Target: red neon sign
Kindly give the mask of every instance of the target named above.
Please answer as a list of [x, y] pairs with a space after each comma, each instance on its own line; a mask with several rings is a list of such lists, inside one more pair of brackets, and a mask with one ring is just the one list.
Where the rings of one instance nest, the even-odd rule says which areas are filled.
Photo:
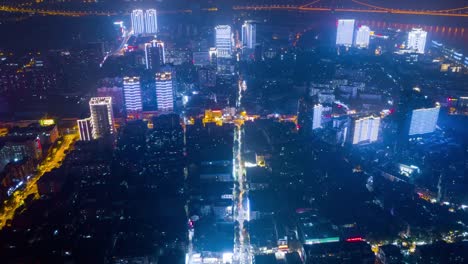
[[357, 242], [366, 241], [361, 237], [352, 237], [354, 238], [350, 238], [346, 239], [346, 242]]

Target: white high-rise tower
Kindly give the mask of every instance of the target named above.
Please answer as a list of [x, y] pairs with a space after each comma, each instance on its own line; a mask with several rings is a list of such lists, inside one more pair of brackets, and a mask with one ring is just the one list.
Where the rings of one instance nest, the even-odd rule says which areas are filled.
[[254, 49], [256, 44], [256, 25], [251, 22], [253, 21], [245, 21], [243, 25], [242, 26], [242, 42], [243, 46], [249, 49]]
[[169, 72], [161, 72], [156, 74], [156, 92], [157, 106], [159, 111], [172, 111], [174, 107], [174, 95], [172, 79], [172, 74]]
[[380, 124], [380, 117], [369, 116], [361, 118], [354, 120], [354, 124], [352, 144], [357, 144], [363, 142], [367, 142], [369, 143], [377, 141], [379, 132]]
[[417, 53], [424, 54], [425, 50], [426, 40], [427, 36], [427, 32], [423, 30], [421, 29], [423, 28], [413, 28], [408, 34], [408, 39], [407, 48], [411, 50], [413, 50]]
[[367, 26], [362, 25], [358, 30], [357, 30], [355, 42], [355, 46], [361, 48], [366, 48], [369, 46], [370, 36], [370, 28]]
[[165, 63], [165, 52], [164, 43], [161, 41], [155, 40], [150, 41], [152, 42], [146, 43], [145, 44], [145, 61], [146, 69], [151, 69], [158, 70], [160, 66], [164, 65]]
[[314, 129], [312, 130], [323, 127], [321, 125], [322, 118], [323, 108], [324, 107], [320, 104], [315, 104], [313, 108], [313, 112], [312, 129]]
[[355, 21], [354, 19], [339, 19], [337, 22], [337, 32], [336, 45], [352, 46], [353, 42], [354, 29]]
[[232, 54], [232, 34], [231, 27], [228, 25], [219, 25], [215, 27], [215, 43], [217, 51], [217, 57], [220, 58], [230, 58]]
[[145, 29], [147, 34], [155, 34], [158, 32], [157, 13], [156, 9], [149, 9], [145, 11]]
[[96, 139], [107, 136], [113, 134], [115, 130], [114, 123], [114, 119], [112, 107], [112, 97], [92, 97], [89, 103], [91, 116], [92, 134], [92, 138]]
[[125, 108], [127, 112], [131, 112], [142, 111], [142, 100], [141, 91], [140, 78], [138, 77], [124, 77], [123, 82], [124, 90]]
[[137, 34], [142, 34], [145, 32], [144, 21], [144, 15], [143, 10], [139, 9], [135, 9], [137, 10], [133, 10], [131, 14], [131, 23], [133, 31], [134, 34], [139, 35]]
[[436, 128], [440, 110], [440, 107], [436, 106], [438, 107], [428, 108], [416, 109], [412, 111], [411, 119], [410, 121], [409, 136], [416, 135], [420, 135], [434, 132]]

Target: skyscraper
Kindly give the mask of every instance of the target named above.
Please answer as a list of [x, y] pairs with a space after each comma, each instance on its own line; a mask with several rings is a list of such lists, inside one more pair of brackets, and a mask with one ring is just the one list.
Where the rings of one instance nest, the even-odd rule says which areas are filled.
[[313, 108], [313, 112], [312, 129], [314, 129], [312, 130], [323, 127], [321, 125], [322, 118], [323, 108], [324, 107], [320, 104], [315, 104]]
[[83, 141], [89, 141], [93, 139], [92, 128], [92, 124], [91, 119], [89, 116], [88, 118], [77, 120], [77, 123], [79, 131], [80, 140]]
[[360, 118], [354, 120], [354, 126], [353, 133], [352, 144], [356, 144], [364, 142], [368, 142], [369, 143], [377, 141], [379, 132], [380, 124], [380, 117], [369, 116]]
[[355, 20], [353, 19], [339, 19], [337, 22], [337, 32], [336, 45], [352, 46], [353, 42], [354, 28]]
[[408, 34], [408, 39], [407, 48], [413, 50], [417, 53], [424, 54], [425, 50], [426, 40], [427, 36], [427, 32], [423, 30], [421, 29], [423, 28], [413, 28]]
[[156, 74], [156, 92], [157, 106], [159, 111], [172, 111], [174, 107], [174, 98], [173, 91], [172, 74], [169, 72], [161, 72]]
[[436, 127], [440, 111], [440, 107], [436, 107], [430, 108], [416, 109], [412, 111], [409, 132], [408, 136], [416, 135], [420, 135], [434, 132]]
[[145, 44], [145, 61], [146, 69], [152, 69], [157, 71], [160, 67], [161, 66], [165, 64], [165, 52], [164, 43], [161, 41], [155, 40], [150, 41], [152, 42], [146, 43]]
[[358, 28], [356, 35], [355, 44], [356, 47], [364, 48], [366, 48], [369, 46], [370, 34], [370, 29], [368, 26], [364, 26], [364, 25]]
[[145, 11], [145, 29], [147, 34], [156, 34], [158, 30], [157, 16], [157, 12], [156, 9], [149, 9]]
[[115, 130], [114, 125], [114, 118], [112, 108], [112, 97], [92, 97], [89, 103], [91, 115], [92, 135], [94, 139], [96, 139], [107, 136], [113, 134]]
[[140, 78], [138, 77], [124, 77], [123, 82], [124, 89], [125, 109], [129, 112], [133, 112], [142, 111], [142, 100], [141, 91]]
[[215, 43], [217, 51], [217, 57], [220, 58], [230, 58], [232, 54], [232, 34], [231, 27], [228, 25], [219, 25], [215, 27]]
[[245, 21], [243, 25], [242, 26], [242, 41], [243, 47], [250, 49], [254, 49], [256, 44], [256, 25], [251, 22], [253, 21]]
[[143, 34], [145, 31], [144, 24], [144, 15], [143, 10], [139, 9], [135, 9], [137, 10], [133, 10], [131, 14], [131, 23], [134, 34], [138, 35], [139, 34]]

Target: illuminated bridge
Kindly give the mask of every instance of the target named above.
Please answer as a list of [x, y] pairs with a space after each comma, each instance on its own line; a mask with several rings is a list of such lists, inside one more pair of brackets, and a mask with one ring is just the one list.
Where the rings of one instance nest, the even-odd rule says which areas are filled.
[[306, 12], [348, 12], [371, 13], [392, 14], [415, 15], [435, 16], [458, 17], [468, 17], [468, 5], [460, 7], [456, 7], [448, 9], [434, 10], [418, 10], [402, 9], [380, 6], [373, 4], [368, 0], [342, 0], [338, 1], [326, 0], [317, 0], [301, 5], [285, 5], [281, 4], [273, 5], [262, 5], [234, 6], [233, 10], [259, 10], [257, 11], [266, 10], [266, 11], [273, 10], [280, 10]]
[[[300, 4], [284, 4], [285, 1], [277, 0], [279, 4], [266, 4], [262, 5], [256, 4], [239, 4], [232, 7], [233, 10], [246, 11], [273, 11], [277, 10], [305, 12], [349, 12], [387, 14], [416, 15], [431, 16], [454, 17], [468, 17], [468, 5], [437, 10], [411, 9], [407, 9], [384, 6], [380, 6], [371, 2], [375, 0], [315, 0], [308, 3]], [[16, 13], [24, 13], [44, 15], [73, 16], [107, 16], [124, 15], [129, 14], [129, 10], [116, 11], [104, 10], [76, 10], [50, 7], [32, 6], [24, 6], [0, 5], [0, 11]], [[190, 9], [182, 10], [161, 10], [159, 14], [184, 13], [192, 13]], [[210, 8], [202, 8], [201, 11], [218, 12], [218, 7], [212, 7]]]

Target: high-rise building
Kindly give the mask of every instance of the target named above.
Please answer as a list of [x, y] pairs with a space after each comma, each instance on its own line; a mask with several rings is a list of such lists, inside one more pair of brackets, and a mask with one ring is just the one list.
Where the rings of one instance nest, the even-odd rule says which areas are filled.
[[413, 28], [408, 34], [408, 39], [407, 48], [411, 50], [413, 50], [417, 53], [424, 54], [425, 50], [426, 40], [427, 36], [427, 32], [423, 30], [421, 29], [423, 28]]
[[155, 40], [150, 41], [152, 42], [146, 43], [145, 44], [145, 61], [146, 69], [152, 69], [157, 71], [160, 67], [161, 66], [165, 64], [165, 52], [164, 43], [161, 41]]
[[416, 135], [420, 135], [434, 132], [435, 131], [439, 115], [440, 107], [436, 107], [430, 108], [416, 109], [412, 111], [410, 124], [409, 131], [409, 136]]
[[140, 78], [138, 77], [124, 77], [123, 81], [124, 91], [125, 107], [128, 113], [129, 112], [135, 112], [142, 111], [142, 102], [141, 89]]
[[315, 104], [313, 108], [313, 112], [312, 129], [314, 129], [312, 130], [323, 127], [321, 125], [322, 120], [323, 106], [320, 104]]
[[77, 123], [79, 132], [80, 140], [83, 141], [89, 141], [93, 139], [92, 128], [92, 124], [90, 116], [89, 118], [88, 118], [77, 120]]
[[256, 44], [256, 25], [251, 22], [253, 21], [245, 21], [243, 25], [242, 26], [242, 41], [243, 47], [247, 48], [248, 49], [254, 49]]
[[156, 74], [156, 92], [157, 106], [159, 111], [172, 111], [174, 107], [174, 95], [172, 79], [172, 74], [169, 72], [161, 72]]
[[112, 107], [112, 97], [92, 97], [89, 103], [90, 107], [91, 117], [92, 135], [94, 139], [102, 138], [103, 137], [114, 134], [115, 129], [114, 124], [114, 119]]
[[143, 34], [145, 31], [144, 14], [143, 10], [139, 9], [135, 9], [137, 10], [133, 10], [131, 14], [131, 23], [133, 31], [133, 33], [137, 35], [139, 34]]
[[370, 36], [370, 28], [367, 26], [364, 25], [360, 27], [359, 28], [356, 33], [355, 46], [361, 48], [366, 48], [369, 46]]
[[364, 142], [370, 143], [377, 141], [379, 132], [380, 124], [380, 117], [369, 116], [360, 118], [354, 120], [354, 127], [353, 131], [352, 144], [358, 144]]
[[339, 19], [337, 22], [337, 30], [336, 45], [352, 46], [353, 42], [354, 29], [355, 21], [354, 19]]
[[219, 25], [215, 27], [215, 43], [217, 51], [217, 57], [220, 58], [230, 58], [232, 54], [232, 34], [231, 27], [228, 25]]
[[158, 30], [157, 16], [157, 12], [156, 9], [149, 9], [145, 11], [145, 30], [147, 34], [156, 34]]

